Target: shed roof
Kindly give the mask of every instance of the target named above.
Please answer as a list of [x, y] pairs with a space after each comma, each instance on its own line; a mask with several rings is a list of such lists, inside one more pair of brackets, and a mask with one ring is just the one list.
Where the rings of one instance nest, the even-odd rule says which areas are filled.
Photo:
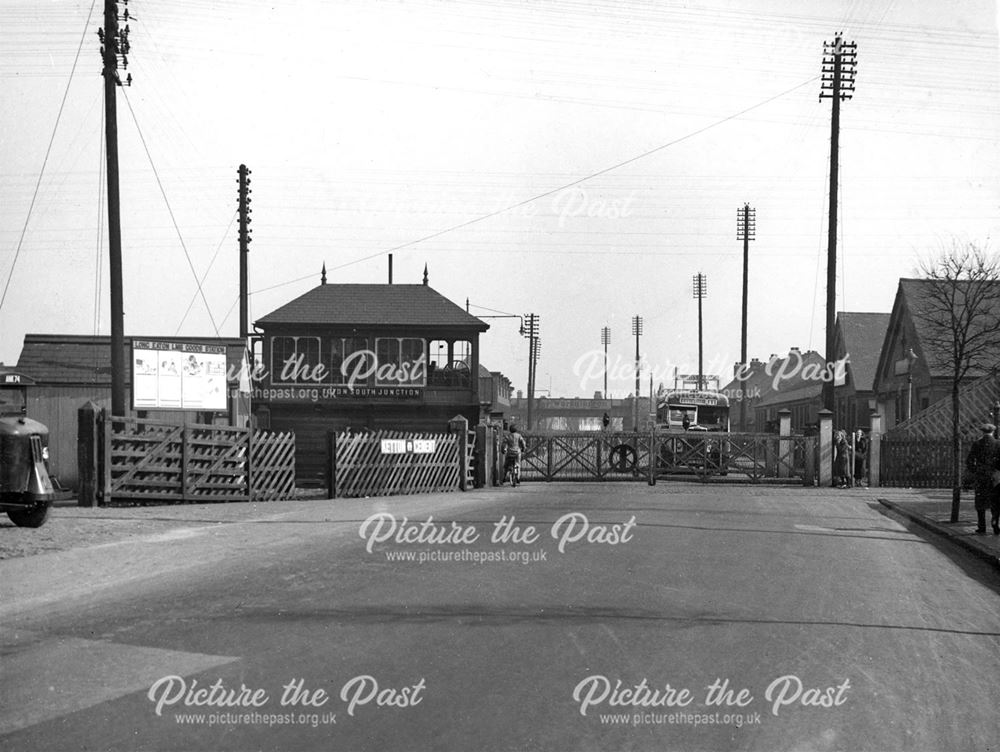
[[490, 327], [427, 285], [419, 284], [322, 284], [257, 320], [257, 324], [263, 326], [280, 324], [335, 325], [403, 325], [407, 326], [464, 328], [484, 332]]
[[[111, 386], [111, 356], [110, 337], [104, 336], [29, 333], [25, 335], [16, 370], [29, 376], [39, 384], [87, 384]], [[131, 365], [128, 361], [132, 340], [149, 340], [218, 345], [242, 349], [245, 345], [242, 339], [234, 338], [131, 336], [125, 338], [126, 383], [130, 383]]]

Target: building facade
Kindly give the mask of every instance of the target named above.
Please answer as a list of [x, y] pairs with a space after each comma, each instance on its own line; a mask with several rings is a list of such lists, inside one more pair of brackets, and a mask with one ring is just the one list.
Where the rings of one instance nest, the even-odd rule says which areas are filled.
[[844, 364], [837, 374], [834, 391], [834, 424], [836, 428], [852, 431], [859, 429], [868, 430], [871, 424], [871, 416], [877, 408], [874, 384], [881, 348], [889, 325], [890, 313], [839, 312], [836, 321], [836, 360]]
[[480, 421], [484, 404], [480, 394], [479, 337], [489, 326], [429, 287], [425, 284], [322, 284], [254, 322], [258, 333], [255, 344], [254, 409], [259, 427], [296, 433], [297, 481], [304, 486], [325, 484], [329, 433], [347, 429], [446, 432], [449, 419], [461, 414], [473, 425]]

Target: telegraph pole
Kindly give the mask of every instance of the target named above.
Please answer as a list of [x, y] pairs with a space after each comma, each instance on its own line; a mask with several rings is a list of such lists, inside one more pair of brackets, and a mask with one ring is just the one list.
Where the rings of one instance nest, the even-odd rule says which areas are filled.
[[242, 163], [238, 169], [238, 185], [239, 244], [240, 254], [239, 260], [240, 288], [240, 337], [246, 339], [249, 335], [248, 268], [248, 250], [249, 244], [252, 240], [249, 226], [252, 221], [249, 215], [252, 211], [249, 206], [252, 202], [249, 176], [252, 172]]
[[693, 276], [693, 297], [698, 300], [698, 383], [697, 390], [702, 390], [704, 381], [703, 368], [703, 328], [702, 305], [702, 299], [707, 297], [707, 278], [703, 273], [699, 273]]
[[529, 338], [529, 353], [527, 399], [527, 429], [531, 431], [533, 423], [533, 401], [535, 370], [535, 365], [538, 353], [537, 339], [539, 331], [539, 317], [532, 312], [524, 315], [524, 323], [521, 334]]
[[[530, 343], [531, 369], [531, 378], [530, 391], [533, 404], [537, 378], [537, 365], [540, 355], [541, 344], [540, 337], [536, 335], [532, 343]], [[529, 429], [533, 427], [533, 421], [529, 427]]]
[[603, 395], [604, 399], [608, 399], [608, 346], [610, 343], [610, 328], [606, 326], [601, 329], [601, 341], [604, 348], [604, 372]]
[[[749, 242], [755, 239], [755, 211], [747, 202], [738, 212], [738, 239], [743, 240], [743, 278], [742, 301], [741, 354], [741, 377], [747, 365], [748, 298], [748, 270]], [[746, 404], [747, 400], [745, 392], [740, 401], [740, 431], [746, 431]]]
[[[119, 18], [118, 3], [113, 0], [104, 0], [104, 27], [98, 30], [102, 54], [105, 101], [105, 126], [107, 177], [110, 307], [111, 351], [111, 414], [116, 417], [126, 417], [123, 288], [120, 216], [120, 206], [116, 95], [118, 86], [123, 84], [118, 72], [119, 57], [125, 70], [128, 66], [129, 32], [127, 0], [123, 3], [125, 7], [123, 19], [127, 22], [123, 30], [119, 30]], [[131, 86], [131, 74], [127, 75], [126, 84]]]
[[836, 243], [839, 171], [839, 137], [840, 101], [851, 98], [854, 91], [857, 60], [856, 43], [845, 43], [838, 32], [833, 43], [824, 41], [824, 51], [820, 100], [829, 97], [832, 101], [830, 171], [828, 241], [827, 288], [826, 309], [826, 363], [828, 379], [823, 382], [823, 408], [834, 412], [834, 382], [832, 377], [836, 355], [835, 351], [836, 279]]
[[640, 376], [640, 358], [639, 339], [643, 332], [643, 320], [641, 316], [635, 315], [632, 320], [632, 333], [635, 337], [636, 346], [635, 349], [635, 382], [634, 405], [634, 430], [639, 431], [639, 412]]

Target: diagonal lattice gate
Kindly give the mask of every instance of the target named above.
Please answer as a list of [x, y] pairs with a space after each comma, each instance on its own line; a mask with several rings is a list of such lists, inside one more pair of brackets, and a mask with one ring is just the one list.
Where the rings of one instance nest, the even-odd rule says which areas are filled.
[[692, 432], [624, 433], [587, 432], [552, 434], [525, 434], [527, 448], [522, 461], [522, 479], [551, 481], [568, 480], [646, 480], [653, 483], [658, 478], [687, 475], [703, 480], [725, 477], [752, 481], [797, 479], [810, 486], [816, 477], [817, 459], [817, 437], [795, 436], [784, 437], [772, 434], [733, 434]]

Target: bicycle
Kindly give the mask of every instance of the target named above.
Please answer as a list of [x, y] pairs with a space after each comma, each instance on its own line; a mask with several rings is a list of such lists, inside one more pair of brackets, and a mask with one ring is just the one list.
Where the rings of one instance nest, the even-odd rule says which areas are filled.
[[501, 485], [510, 480], [512, 488], [520, 484], [520, 460], [519, 456], [513, 455], [507, 455], [505, 459], [503, 480]]

